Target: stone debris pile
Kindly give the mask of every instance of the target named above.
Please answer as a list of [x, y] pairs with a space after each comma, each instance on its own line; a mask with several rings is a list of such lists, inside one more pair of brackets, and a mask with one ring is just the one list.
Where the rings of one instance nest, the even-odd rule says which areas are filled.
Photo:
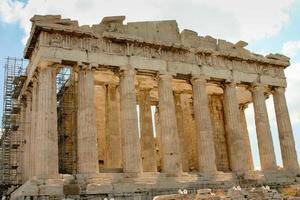
[[300, 197], [290, 197], [283, 195], [280, 194], [277, 190], [273, 189], [272, 189], [268, 186], [264, 186], [256, 188], [242, 188], [239, 186], [235, 186], [227, 190], [227, 194], [226, 192], [222, 194], [215, 193], [210, 189], [199, 189], [196, 194], [193, 194], [184, 189], [185, 190], [179, 190], [177, 194], [163, 195], [154, 197], [154, 200], [300, 200]]

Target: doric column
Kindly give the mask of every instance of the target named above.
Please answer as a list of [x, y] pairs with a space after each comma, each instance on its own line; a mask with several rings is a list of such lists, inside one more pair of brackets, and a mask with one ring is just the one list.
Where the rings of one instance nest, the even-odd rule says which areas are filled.
[[138, 124], [136, 95], [134, 82], [135, 76], [135, 71], [131, 69], [124, 69], [121, 71], [120, 82], [120, 95], [121, 125], [122, 145], [123, 153], [122, 151], [123, 161], [123, 171], [126, 173], [139, 173], [142, 171], [141, 154], [140, 145]]
[[160, 121], [162, 156], [162, 172], [168, 173], [175, 174], [181, 173], [182, 169], [181, 164], [180, 154], [178, 133], [177, 129], [175, 109], [173, 93], [172, 88], [172, 75], [160, 75], [159, 78], [158, 90], [159, 102], [159, 111]]
[[56, 84], [56, 67], [48, 64], [49, 63], [43, 63], [40, 67], [38, 75], [38, 81], [37, 96], [38, 100], [37, 107], [37, 115], [35, 119], [37, 121], [36, 128], [36, 143], [32, 145], [36, 145], [36, 152], [35, 168], [36, 176], [44, 178], [55, 177], [58, 175], [58, 148], [57, 121], [57, 117]]
[[246, 118], [245, 114], [245, 110], [247, 107], [247, 105], [245, 104], [239, 106], [240, 114], [240, 119], [241, 127], [243, 132], [243, 136], [245, 151], [246, 151], [247, 169], [250, 170], [254, 170], [254, 168], [252, 154], [250, 142], [249, 135], [248, 131]]
[[255, 120], [257, 137], [258, 144], [260, 157], [261, 169], [264, 170], [274, 170], [277, 168], [275, 155], [272, 137], [267, 110], [265, 102], [265, 98], [264, 91], [265, 89], [263, 85], [256, 85], [251, 88], [252, 96], [254, 107]]
[[184, 123], [183, 110], [181, 100], [181, 92], [174, 92], [175, 107], [176, 117], [177, 126], [179, 141], [180, 151], [182, 166], [182, 170], [185, 172], [189, 172], [189, 154], [187, 145], [185, 145], [185, 139], [184, 129], [188, 127], [184, 127]]
[[216, 160], [217, 170], [225, 172], [229, 172], [230, 171], [229, 160], [229, 155], [226, 134], [225, 126], [224, 113], [223, 99], [223, 95], [218, 94], [214, 94], [210, 96], [209, 95], [210, 112], [214, 135], [214, 143], [216, 156]]
[[[96, 117], [97, 137], [98, 153], [99, 167], [100, 171], [103, 168], [108, 167], [107, 157], [108, 157], [106, 149], [107, 149], [107, 145], [106, 136], [107, 138], [106, 127], [107, 120], [106, 111], [106, 96], [107, 92], [106, 89], [106, 85], [100, 85], [94, 84], [94, 102]], [[94, 76], [95, 78], [95, 73]]]
[[295, 143], [290, 119], [287, 105], [285, 95], [285, 89], [286, 88], [278, 87], [274, 89], [274, 91], [273, 98], [275, 110], [278, 129], [280, 143], [282, 159], [283, 161], [283, 166], [285, 169], [292, 170], [299, 170], [299, 165], [297, 159], [297, 155], [295, 147]]
[[193, 87], [193, 100], [195, 120], [197, 137], [197, 146], [199, 154], [198, 159], [199, 171], [204, 173], [217, 171], [216, 166], [215, 153], [213, 137], [213, 131], [210, 116], [207, 93], [206, 92], [206, 79], [198, 77], [196, 77], [191, 80]]
[[223, 87], [224, 89], [224, 106], [225, 122], [227, 138], [230, 161], [230, 166], [232, 171], [242, 172], [247, 170], [246, 152], [244, 147], [243, 136], [241, 129], [239, 111], [237, 98], [236, 91], [236, 84], [232, 82], [233, 83], [225, 83]]
[[157, 103], [155, 113], [155, 124], [156, 138], [155, 136], [156, 142], [155, 140], [156, 144], [156, 152], [157, 160], [156, 158], [157, 167], [157, 171], [161, 172], [162, 160], [162, 153], [161, 148], [162, 150], [161, 137], [160, 121], [159, 112], [159, 107]]
[[94, 83], [93, 78], [93, 73], [89, 66], [84, 66], [87, 67], [83, 69], [79, 69], [78, 74], [78, 101], [77, 124], [77, 158], [78, 156], [77, 165], [77, 169], [78, 173], [83, 174], [94, 174], [99, 172], [98, 157], [97, 136], [96, 123], [96, 119], [94, 103], [94, 94], [93, 87]]
[[106, 131], [107, 157], [107, 165], [105, 165], [109, 168], [121, 168], [122, 166], [122, 145], [120, 125], [119, 123], [120, 121], [118, 101], [117, 94], [117, 85], [109, 84], [106, 89]]
[[24, 182], [28, 180], [29, 180], [30, 176], [30, 146], [32, 145], [31, 140], [31, 120], [32, 122], [31, 115], [31, 95], [29, 92], [26, 96], [25, 111], [24, 131], [25, 132], [24, 145], [24, 176], [25, 180], [22, 181]]
[[146, 172], [156, 172], [157, 170], [156, 157], [155, 142], [153, 132], [152, 114], [151, 110], [150, 89], [141, 89], [139, 92], [139, 104], [140, 114], [141, 138], [140, 136], [141, 144], [141, 151], [143, 167], [143, 171]]
[[25, 133], [25, 123], [26, 107], [25, 103], [26, 103], [24, 99], [22, 98], [20, 103], [21, 103], [20, 119], [19, 122], [20, 123], [19, 127], [19, 131], [20, 135], [19, 135], [21, 140], [20, 147], [21, 154], [20, 164], [21, 180], [23, 184], [26, 180], [26, 159], [25, 161], [26, 153], [27, 153], [25, 150], [26, 146], [25, 141], [26, 136]]
[[33, 78], [32, 88], [32, 92], [31, 111], [31, 117], [29, 117], [33, 120], [29, 121], [31, 129], [30, 127], [29, 146], [29, 178], [33, 178], [31, 177], [35, 176], [35, 167], [36, 153], [36, 149], [37, 145], [33, 145], [33, 144], [37, 144], [36, 141], [36, 135], [37, 129], [36, 131], [37, 125], [36, 127], [37, 122], [38, 121], [34, 119], [37, 119], [37, 103], [38, 105], [37, 89], [38, 85], [37, 80], [36, 78]]

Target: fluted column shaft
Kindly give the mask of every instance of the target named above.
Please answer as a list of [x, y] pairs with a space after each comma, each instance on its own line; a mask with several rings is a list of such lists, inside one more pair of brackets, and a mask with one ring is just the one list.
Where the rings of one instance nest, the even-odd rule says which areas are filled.
[[274, 89], [273, 99], [274, 103], [275, 110], [278, 129], [280, 143], [282, 159], [283, 161], [283, 166], [285, 169], [294, 170], [299, 170], [299, 165], [297, 159], [297, 155], [295, 147], [295, 143], [292, 128], [290, 119], [286, 100], [285, 95], [285, 88], [284, 88], [279, 87]]
[[146, 172], [156, 172], [157, 170], [156, 157], [155, 142], [153, 132], [152, 114], [151, 111], [150, 90], [151, 89], [143, 89], [139, 91], [139, 103], [140, 113], [141, 135], [141, 151], [143, 167], [143, 171]]
[[252, 154], [250, 142], [249, 135], [248, 131], [246, 118], [245, 114], [245, 110], [247, 106], [246, 105], [242, 105], [239, 107], [240, 111], [240, 121], [243, 133], [245, 151], [246, 151], [247, 169], [250, 170], [254, 170], [254, 168]]
[[36, 141], [36, 155], [35, 166], [36, 176], [44, 178], [54, 177], [58, 175], [58, 151], [57, 120], [56, 81], [56, 68], [51, 66], [42, 66], [39, 72], [38, 77], [38, 89], [37, 96], [38, 100], [37, 107], [37, 117], [35, 118], [37, 122], [36, 127], [36, 135], [35, 133]]
[[207, 93], [206, 92], [206, 80], [202, 78], [193, 78], [192, 82], [193, 88], [193, 100], [195, 120], [196, 125], [197, 139], [197, 144], [198, 152], [201, 152], [198, 157], [199, 171], [204, 173], [217, 171], [216, 166], [215, 153], [213, 137], [213, 131], [210, 116]]
[[185, 130], [184, 124], [184, 120], [182, 104], [181, 99], [181, 93], [179, 92], [175, 92], [174, 94], [175, 106], [176, 118], [177, 124], [177, 128], [179, 140], [179, 146], [181, 157], [182, 169], [184, 172], [188, 172], [189, 170], [189, 155], [188, 148], [185, 144], [185, 135], [184, 128]]
[[24, 183], [26, 180], [26, 163], [25, 165], [26, 160], [25, 159], [27, 151], [26, 153], [25, 148], [26, 148], [25, 139], [26, 138], [25, 131], [25, 118], [26, 112], [25, 101], [24, 103], [22, 99], [21, 104], [20, 121], [19, 131], [20, 130], [21, 130], [20, 132], [21, 142], [20, 146], [21, 154], [20, 166], [21, 178], [22, 183]]
[[33, 80], [32, 88], [32, 92], [31, 111], [31, 116], [30, 127], [31, 127], [30, 131], [30, 135], [29, 139], [30, 143], [29, 150], [30, 154], [29, 159], [29, 178], [32, 178], [35, 174], [35, 167], [36, 153], [36, 149], [37, 145], [31, 145], [33, 144], [37, 144], [36, 140], [37, 126], [37, 120], [34, 119], [37, 119], [37, 109], [38, 99], [37, 95], [38, 93], [38, 89], [37, 91], [38, 84], [36, 79]]
[[237, 97], [236, 92], [236, 84], [234, 83], [225, 83], [224, 86], [224, 109], [226, 129], [227, 138], [230, 161], [230, 166], [232, 171], [241, 172], [246, 171], [247, 169], [247, 165], [246, 158], [245, 156], [246, 152], [244, 147], [243, 136], [241, 129], [239, 112]]
[[120, 84], [120, 90], [121, 122], [122, 147], [123, 149], [122, 156], [123, 154], [123, 171], [126, 173], [138, 173], [142, 171], [141, 154], [138, 124], [136, 95], [135, 88], [134, 80], [135, 76], [135, 71], [130, 69], [125, 69], [121, 71]]
[[93, 101], [94, 96], [93, 85], [94, 85], [93, 78], [93, 73], [89, 68], [84, 70], [79, 70], [78, 75], [78, 101], [77, 124], [77, 158], [78, 156], [77, 165], [77, 169], [78, 173], [83, 174], [94, 174], [99, 172], [98, 157], [97, 137], [96, 122], [95, 110], [94, 103], [94, 99]]
[[267, 110], [265, 102], [264, 90], [264, 86], [260, 85], [256, 85], [251, 89], [252, 93], [252, 97], [254, 106], [255, 121], [256, 127], [257, 138], [259, 150], [261, 167], [262, 170], [274, 170], [277, 168], [276, 163], [275, 153], [273, 143], [271, 131], [269, 121]]
[[117, 86], [112, 84], [107, 85], [106, 94], [106, 130], [107, 152], [107, 165], [105, 165], [109, 168], [121, 168], [122, 166], [122, 150], [120, 125], [119, 123], [120, 121], [118, 101], [117, 94]]
[[160, 106], [156, 105], [155, 118], [155, 123], [156, 139], [156, 150], [158, 149], [158, 151], [156, 151], [157, 160], [156, 158], [157, 167], [157, 171], [161, 172], [162, 160], [162, 153], [161, 148], [162, 150], [161, 138], [162, 140], [161, 135], [160, 122], [159, 111], [159, 107]]
[[31, 157], [30, 146], [32, 145], [31, 136], [31, 120], [32, 122], [31, 115], [31, 94], [27, 94], [26, 98], [25, 117], [24, 125], [25, 139], [24, 137], [25, 142], [24, 153], [25, 153], [24, 158], [24, 176], [25, 180], [23, 180], [24, 182], [30, 178], [30, 155]]
[[159, 111], [160, 121], [162, 156], [162, 172], [174, 174], [181, 173], [182, 169], [181, 164], [178, 134], [176, 120], [175, 107], [173, 94], [172, 87], [172, 75], [160, 75], [159, 78], [158, 94], [159, 98]]

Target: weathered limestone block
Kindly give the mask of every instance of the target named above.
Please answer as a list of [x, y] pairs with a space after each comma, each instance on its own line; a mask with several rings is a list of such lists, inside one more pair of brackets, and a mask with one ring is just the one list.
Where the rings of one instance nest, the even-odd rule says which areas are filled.
[[239, 111], [236, 92], [236, 84], [234, 83], [225, 83], [224, 90], [224, 107], [225, 119], [226, 123], [225, 124], [227, 136], [227, 140], [229, 148], [230, 167], [232, 171], [242, 172], [247, 170], [246, 152], [244, 146], [243, 137], [240, 121]]
[[141, 154], [142, 158], [143, 170], [145, 172], [157, 172], [156, 155], [155, 142], [153, 133], [152, 120], [151, 104], [150, 97], [150, 93], [149, 89], [143, 89], [139, 91], [139, 102], [140, 114], [141, 134], [140, 138], [141, 142]]
[[198, 152], [200, 152], [198, 159], [199, 171], [205, 173], [215, 172], [217, 170], [216, 168], [215, 153], [213, 137], [213, 131], [210, 118], [209, 111], [208, 99], [206, 91], [206, 80], [201, 78], [195, 78], [192, 80], [193, 88], [193, 100], [195, 120], [196, 125], [197, 139], [197, 144]]
[[227, 197], [230, 199], [235, 200], [245, 200], [249, 198], [247, 198], [248, 196], [248, 192], [240, 187], [241, 186], [235, 186], [231, 188], [230, 188], [227, 193]]
[[227, 144], [225, 126], [224, 115], [223, 104], [223, 100], [221, 95], [211, 95], [210, 98], [209, 102], [210, 106], [210, 111], [212, 122], [214, 137], [214, 144], [216, 156], [216, 160], [217, 170], [219, 171], [228, 172], [229, 170], [229, 159], [228, 155]]
[[37, 96], [38, 100], [37, 109], [36, 122], [37, 120], [36, 131], [36, 148], [35, 173], [37, 177], [47, 178], [54, 177], [58, 175], [58, 148], [57, 127], [56, 90], [56, 69], [54, 66], [42, 65], [38, 75], [38, 83]]
[[259, 149], [260, 161], [262, 170], [274, 170], [277, 168], [275, 155], [272, 137], [267, 110], [265, 102], [264, 90], [264, 86], [262, 85], [257, 85], [252, 87], [251, 92], [252, 90], [252, 97], [254, 106], [255, 120], [256, 126], [257, 138]]
[[155, 200], [189, 200], [193, 198], [191, 198], [186, 194], [170, 194], [168, 195], [164, 195], [156, 196], [152, 199]]
[[211, 189], [199, 189], [198, 191], [197, 189], [197, 194], [195, 198], [195, 200], [218, 200], [222, 199], [220, 197], [215, 195], [216, 194], [212, 193]]
[[106, 137], [106, 151], [107, 155], [106, 157], [107, 161], [106, 166], [108, 168], [121, 168], [122, 166], [122, 140], [120, 126], [119, 100], [117, 90], [117, 86], [112, 84], [108, 84], [106, 90], [106, 106], [105, 104], [106, 112], [106, 131], [105, 129]]
[[131, 173], [138, 173], [142, 171], [141, 155], [139, 135], [138, 124], [136, 95], [134, 82], [135, 72], [131, 69], [123, 69], [120, 79], [120, 97], [121, 105], [120, 103], [121, 109], [121, 125], [122, 145], [123, 153], [122, 151], [123, 159], [123, 171]]
[[159, 75], [159, 91], [158, 89], [159, 96], [159, 108], [160, 126], [161, 134], [162, 168], [162, 172], [174, 174], [179, 174], [182, 170], [180, 155], [179, 142], [177, 126], [175, 108], [173, 93], [172, 88], [172, 75]]
[[77, 150], [78, 154], [77, 167], [78, 173], [83, 174], [95, 174], [99, 172], [98, 156], [97, 137], [96, 120], [94, 102], [94, 96], [93, 91], [94, 93], [93, 82], [93, 72], [89, 69], [83, 69], [78, 71], [78, 115], [77, 119], [78, 133], [77, 143], [78, 145]]

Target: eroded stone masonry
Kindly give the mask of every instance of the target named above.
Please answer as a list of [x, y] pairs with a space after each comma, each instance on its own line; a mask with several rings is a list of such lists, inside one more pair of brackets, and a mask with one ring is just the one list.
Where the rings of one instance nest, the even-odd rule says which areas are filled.
[[[180, 189], [184, 189], [193, 194], [200, 188], [227, 189], [237, 185], [245, 187], [259, 187], [265, 184], [274, 187], [283, 187], [299, 183], [299, 168], [292, 129], [285, 96], [286, 80], [284, 69], [289, 66], [289, 58], [279, 54], [259, 55], [246, 50], [247, 43], [241, 40], [235, 44], [208, 36], [203, 37], [190, 30], [179, 31], [176, 21], [124, 22], [125, 16], [105, 17], [99, 24], [79, 26], [77, 21], [63, 19], [59, 16], [34, 16], [32, 20], [32, 29], [23, 55], [30, 61], [26, 72], [27, 77], [22, 89], [19, 98], [23, 106], [22, 110], [25, 123], [24, 143], [22, 147], [22, 185], [10, 195], [12, 199], [34, 196], [45, 198], [78, 198], [151, 199], [155, 196], [176, 193]], [[253, 102], [257, 137], [261, 167], [261, 171], [254, 170], [245, 114], [245, 108]], [[269, 96], [273, 96], [283, 163], [283, 169], [277, 167], [265, 99]], [[56, 75], [63, 69], [68, 69], [71, 73], [62, 87], [57, 88]]]

